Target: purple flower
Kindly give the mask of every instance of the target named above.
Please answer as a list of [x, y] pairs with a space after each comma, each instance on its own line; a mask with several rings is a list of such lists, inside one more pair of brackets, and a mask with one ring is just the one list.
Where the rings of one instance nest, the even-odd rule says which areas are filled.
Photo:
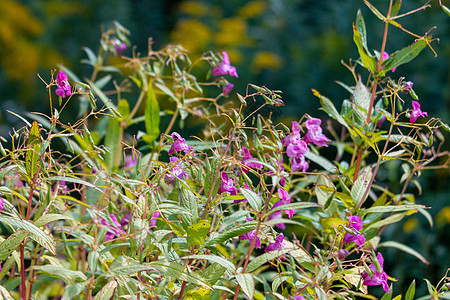
[[[348, 243], [353, 241], [359, 246], [363, 246], [365, 242], [365, 237], [361, 234], [357, 234], [353, 235], [347, 232], [344, 237], [343, 241], [345, 242], [343, 243]], [[349, 227], [353, 229], [359, 233], [363, 226], [363, 222], [359, 216], [350, 216], [349, 219]]]
[[2, 211], [4, 207], [4, 199], [0, 197], [0, 211]]
[[234, 87], [234, 85], [230, 83], [228, 84], [224, 86], [223, 85], [223, 89], [222, 92], [225, 97], [228, 96]]
[[219, 65], [213, 69], [212, 74], [214, 76], [218, 76], [228, 74], [232, 76], [238, 77], [238, 75], [235, 67], [233, 66], [231, 66], [229, 58], [227, 52], [223, 51], [222, 53], [223, 57], [223, 61], [219, 63]]
[[115, 50], [117, 54], [121, 54], [123, 52], [128, 48], [127, 44], [121, 41], [117, 38], [116, 37], [113, 41], [114, 50]]
[[383, 115], [379, 121], [378, 121], [376, 126], [379, 128], [381, 128], [383, 123], [384, 123], [387, 118], [385, 118], [387, 117]]
[[243, 162], [244, 167], [241, 167], [242, 171], [246, 173], [250, 170], [250, 168], [258, 169], [262, 169], [263, 167], [264, 166], [260, 164], [255, 162], [246, 162], [254, 159], [249, 150], [244, 146], [243, 145], [242, 150], [244, 155]]
[[300, 156], [298, 157], [292, 158], [291, 162], [292, 164], [292, 171], [295, 172], [296, 172], [301, 169], [302, 169], [303, 174], [309, 167], [309, 165], [304, 156]]
[[382, 285], [383, 289], [386, 293], [389, 293], [389, 287], [387, 283], [388, 278], [387, 274], [383, 271], [383, 267], [384, 259], [380, 252], [378, 253], [376, 258], [381, 269], [381, 273], [377, 271], [375, 264], [373, 263], [368, 267], [374, 272], [373, 277], [369, 276], [365, 270], [362, 274], [363, 279], [364, 277], [364, 281], [363, 283], [364, 285], [371, 286]]
[[121, 226], [125, 226], [129, 224], [130, 220], [130, 218], [131, 214], [129, 213], [127, 213], [127, 215], [126, 213], [120, 222], [120, 224]]
[[170, 169], [170, 173], [166, 173], [165, 176], [165, 180], [167, 183], [171, 183], [175, 181], [175, 177], [182, 179], [182, 178], [186, 178], [188, 177], [186, 171], [185, 171], [180, 167], [181, 163], [177, 157], [170, 157], [170, 164], [177, 162], [175, 165], [175, 166]]
[[67, 96], [71, 96], [72, 92], [71, 91], [71, 87], [69, 83], [68, 82], [68, 78], [66, 74], [62, 71], [59, 71], [58, 75], [57, 73], [56, 83], [57, 85], [56, 94], [61, 97], [64, 98]]
[[290, 143], [287, 147], [286, 151], [288, 156], [288, 157], [293, 158], [302, 156], [307, 152], [308, 148], [307, 144], [305, 141], [301, 140], [296, 144]]
[[[277, 211], [273, 213], [268, 217], [268, 220], [278, 219], [282, 219], [282, 215], [281, 211]], [[275, 226], [283, 230], [287, 228], [286, 227], [285, 224], [281, 223], [277, 223], [276, 225], [275, 223]]]
[[137, 163], [137, 155], [138, 154], [134, 153], [133, 154], [125, 156], [124, 164], [124, 168], [126, 169], [130, 169], [135, 167]]
[[[283, 158], [281, 158], [281, 160], [278, 164], [280, 173], [282, 171], [284, 171], [283, 160]], [[285, 177], [281, 177], [280, 180], [280, 185], [283, 186], [285, 185], [285, 181], [286, 183]], [[269, 176], [274, 176], [277, 174], [271, 170], [266, 174]]]
[[425, 117], [427, 116], [427, 112], [423, 112], [422, 113], [420, 104], [416, 101], [412, 101], [413, 111], [411, 112], [410, 121], [412, 123], [413, 123], [417, 120], [419, 116]]
[[[280, 200], [274, 204], [273, 208], [275, 208], [282, 205], [289, 204], [290, 202], [290, 196], [287, 191], [286, 192], [283, 188], [279, 188], [278, 191], [278, 193]], [[297, 211], [294, 209], [285, 209], [285, 213], [288, 215], [289, 219], [291, 219], [295, 213]]]
[[276, 251], [274, 250], [279, 250], [283, 249], [285, 245], [284, 240], [284, 236], [282, 233], [278, 235], [275, 242], [269, 245], [265, 248], [265, 252]]
[[218, 193], [220, 194], [225, 192], [229, 192], [232, 195], [237, 195], [237, 193], [238, 189], [234, 186], [233, 180], [230, 178], [228, 178], [228, 175], [223, 171], [221, 175], [222, 182], [219, 187]]
[[299, 295], [295, 295], [294, 298], [294, 300], [306, 300], [304, 296]]
[[300, 135], [301, 128], [296, 121], [293, 121], [292, 124], [292, 132], [285, 138], [284, 138], [282, 142], [284, 146], [286, 146], [290, 144], [296, 144], [300, 143], [301, 139], [301, 133]]
[[331, 142], [331, 140], [326, 137], [322, 132], [322, 128], [320, 126], [322, 122], [320, 119], [316, 118], [312, 118], [307, 120], [305, 124], [308, 130], [308, 131], [305, 136], [304, 140], [307, 144], [312, 142], [318, 146], [323, 146], [327, 147], [329, 146], [325, 143], [327, 142]]
[[185, 151], [183, 152], [187, 153], [191, 150], [191, 146], [187, 145], [184, 138], [181, 137], [177, 132], [173, 132], [171, 135], [174, 140], [173, 144], [169, 151], [169, 155], [173, 155], [175, 152]]
[[112, 225], [105, 220], [106, 219], [101, 218], [100, 223], [102, 225], [103, 225], [107, 226], [109, 230], [107, 232], [105, 238], [105, 242], [106, 242], [113, 239], [116, 236], [121, 236], [123, 232], [125, 231], [121, 230], [121, 224], [118, 222], [116, 217], [112, 214], [110, 214], [110, 217], [113, 222], [114, 225]]
[[408, 93], [410, 92], [413, 86], [413, 82], [409, 81], [405, 81], [407, 82], [403, 82], [401, 87], [403, 88], [403, 92]]
[[341, 260], [345, 259], [350, 253], [348, 250], [344, 249], [340, 249], [337, 254], [337, 257]]
[[[240, 236], [239, 235], [239, 240], [249, 240], [250, 242], [251, 243], [255, 237], [256, 232], [256, 228], [255, 230], [248, 232]], [[255, 246], [256, 248], [260, 249], [261, 247], [261, 242], [259, 238], [260, 237], [256, 237]], [[246, 222], [252, 221], [254, 219], [250, 217], [248, 218], [246, 218]]]
[[159, 218], [160, 213], [159, 211], [155, 211], [152, 215], [152, 217], [150, 221], [150, 226], [155, 226], [157, 221], [158, 216]]
[[[387, 59], [389, 59], [390, 55], [386, 52], [383, 52], [382, 58], [382, 62], [383, 61]], [[395, 72], [396, 70], [396, 68], [394, 68], [390, 71]]]

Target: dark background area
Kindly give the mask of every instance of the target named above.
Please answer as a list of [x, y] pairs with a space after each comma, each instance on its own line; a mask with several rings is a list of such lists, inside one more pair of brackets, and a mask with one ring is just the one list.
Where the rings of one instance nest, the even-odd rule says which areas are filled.
[[[49, 79], [50, 70], [57, 68], [57, 64], [64, 64], [81, 77], [89, 75], [91, 67], [78, 63], [86, 55], [80, 48], [86, 46], [97, 52], [102, 27], [107, 28], [115, 19], [131, 31], [131, 42], [137, 50], [145, 53], [149, 36], [153, 38], [155, 50], [168, 43], [181, 43], [194, 57], [209, 49], [218, 52], [225, 50], [229, 53], [232, 64], [237, 67], [239, 78], [233, 81], [237, 93], [244, 94], [248, 82], [283, 91], [283, 99], [286, 105], [282, 110], [281, 120], [299, 119], [305, 113], [323, 117], [317, 98], [312, 95], [311, 87], [332, 99], [339, 109], [341, 101], [350, 97], [347, 91], [334, 82], [337, 80], [353, 86], [353, 77], [339, 61], [359, 58], [352, 37], [352, 26], [357, 12], [360, 7], [367, 24], [369, 49], [380, 50], [384, 25], [372, 14], [362, 1], [302, 0], [221, 1], [109, 0], [90, 1], [30, 0], [2, 0], [0, 7], [0, 135], [7, 136], [11, 126], [21, 127], [22, 123], [15, 117], [7, 113], [6, 108], [19, 113], [26, 111], [48, 112], [48, 95], [44, 85], [36, 74]], [[404, 292], [413, 278], [417, 280], [419, 294], [425, 294], [426, 286], [422, 278], [429, 278], [435, 285], [444, 276], [446, 269], [450, 267], [450, 212], [449, 171], [426, 173], [421, 179], [424, 194], [416, 196], [417, 202], [431, 207], [430, 212], [434, 218], [435, 225], [431, 229], [424, 217], [417, 214], [400, 223], [389, 227], [383, 234], [382, 240], [395, 240], [406, 244], [420, 252], [431, 262], [425, 265], [414, 257], [394, 249], [383, 249], [387, 273], [398, 280], [394, 294]], [[412, 63], [401, 66], [389, 76], [395, 79], [402, 77], [414, 82], [414, 88], [420, 99], [423, 111], [449, 122], [450, 91], [449, 87], [450, 25], [448, 16], [439, 8], [437, 0], [433, 0], [429, 9], [401, 19], [400, 23], [409, 30], [421, 36], [435, 26], [438, 27], [430, 32], [441, 40], [432, 44], [439, 57], [427, 48]], [[386, 51], [393, 52], [413, 42], [414, 38], [391, 25]], [[426, 1], [404, 1], [400, 14], [422, 6]], [[389, 0], [372, 1], [383, 13], [387, 11]], [[122, 55], [131, 55], [131, 49], [127, 49]], [[399, 166], [384, 171], [391, 172]], [[400, 177], [390, 176], [396, 180]], [[417, 194], [417, 190], [409, 190]]]

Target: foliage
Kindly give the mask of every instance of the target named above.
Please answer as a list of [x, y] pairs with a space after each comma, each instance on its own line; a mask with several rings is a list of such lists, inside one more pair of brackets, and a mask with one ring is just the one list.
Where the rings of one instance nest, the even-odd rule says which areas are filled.
[[[443, 149], [444, 131], [449, 131], [449, 125], [422, 112], [411, 82], [401, 78], [396, 82], [388, 76], [397, 67], [413, 60], [423, 49], [432, 48], [434, 38], [428, 33], [421, 36], [408, 31], [399, 24], [401, 1], [391, 3], [386, 17], [366, 0], [369, 9], [385, 23], [385, 33], [380, 53], [369, 48], [369, 36], [362, 13], [358, 12], [352, 35], [361, 59], [344, 63], [355, 80], [353, 85], [341, 83], [351, 96], [338, 108], [318, 90], [312, 90], [324, 110], [334, 121], [324, 135], [321, 120], [306, 114], [289, 126], [276, 122], [262, 110], [284, 105], [280, 91], [253, 84], [248, 85], [245, 95], [236, 94], [237, 101], [225, 101], [239, 73], [225, 51], [221, 55], [209, 51], [193, 61], [183, 46], [172, 44], [155, 51], [150, 39], [146, 55], [123, 56], [124, 65], [107, 65], [108, 58], [119, 56], [129, 44], [129, 31], [117, 22], [102, 34], [99, 51], [83, 48], [87, 58], [82, 61], [93, 69], [90, 78], [81, 79], [65, 66], [53, 71], [48, 82], [41, 78], [48, 92], [51, 110], [49, 116], [40, 113], [18, 116], [27, 125], [11, 133], [7, 148], [2, 146], [0, 216], [1, 231], [0, 259], [4, 260], [0, 274], [0, 290], [4, 298], [42, 299], [60, 296], [64, 299], [223, 299], [227, 298], [274, 299], [352, 299], [356, 297], [375, 298], [367, 286], [381, 286], [385, 292], [383, 299], [392, 299], [395, 278], [389, 277], [383, 254], [385, 247], [403, 251], [426, 264], [428, 260], [414, 249], [396, 241], [384, 241], [380, 236], [387, 226], [419, 213], [431, 221], [427, 206], [417, 203], [413, 194], [407, 192], [413, 186], [422, 189], [417, 179], [425, 170], [449, 168], [449, 152]], [[416, 37], [413, 43], [389, 55], [384, 51], [390, 24]], [[377, 178], [380, 167], [398, 160], [402, 165], [401, 191], [396, 192]], [[186, 138], [174, 131], [175, 126], [184, 127], [188, 119], [204, 127], [203, 136]], [[446, 278], [436, 285], [426, 279], [430, 298], [448, 297]], [[75, 101], [79, 106], [78, 117], [65, 116], [67, 107]], [[329, 147], [335, 149], [336, 157], [332, 162], [321, 154]], [[413, 300], [416, 285], [413, 281], [404, 296]], [[61, 153], [52, 148], [61, 141], [68, 150]], [[146, 132], [135, 129], [141, 123]], [[251, 105], [258, 100], [264, 103], [260, 106]]]

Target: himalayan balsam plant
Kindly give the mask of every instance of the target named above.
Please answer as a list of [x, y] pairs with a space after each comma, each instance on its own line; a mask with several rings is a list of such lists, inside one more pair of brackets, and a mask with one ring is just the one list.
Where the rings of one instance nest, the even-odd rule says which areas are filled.
[[[384, 250], [389, 247], [414, 255], [418, 261], [427, 262], [417, 251], [395, 241], [384, 241], [381, 235], [386, 226], [418, 213], [432, 222], [426, 206], [416, 202], [413, 192], [421, 188], [415, 178], [428, 169], [449, 168], [449, 154], [442, 146], [448, 125], [422, 111], [419, 98], [407, 78], [392, 79], [392, 73], [400, 75], [402, 65], [411, 61], [423, 50], [431, 47], [435, 39], [429, 34], [417, 35], [403, 28], [399, 22], [401, 18], [424, 9], [429, 5], [399, 15], [401, 1], [390, 3], [386, 16], [365, 0], [370, 10], [386, 25], [380, 51], [372, 50], [362, 14], [358, 11], [352, 35], [360, 57], [344, 64], [354, 77], [354, 83], [340, 84], [349, 92], [350, 100], [343, 100], [339, 109], [319, 91], [312, 90], [330, 119], [324, 120], [306, 114], [290, 124], [275, 123], [270, 116], [259, 113], [262, 109], [284, 105], [280, 92], [250, 83], [244, 95], [237, 93], [235, 102], [225, 100], [231, 95], [239, 73], [225, 50], [219, 54], [209, 52], [192, 61], [181, 45], [170, 45], [155, 51], [150, 38], [146, 54], [129, 47], [128, 31], [118, 23], [103, 33], [98, 53], [84, 47], [87, 57], [83, 62], [93, 68], [90, 78], [80, 78], [63, 66], [42, 77], [50, 102], [50, 115], [35, 113], [20, 117], [26, 125], [2, 140], [8, 147], [1, 147], [0, 250], [0, 293], [6, 299], [207, 299], [355, 299], [359, 297], [374, 299], [374, 293], [385, 293], [382, 299], [391, 300], [396, 282], [385, 270]], [[391, 160], [401, 161], [403, 172], [401, 193], [395, 194], [376, 175]], [[414, 37], [412, 44], [388, 53], [386, 46], [388, 31], [393, 25]], [[436, 299], [448, 293], [444, 279], [435, 286], [427, 280], [429, 298]], [[182, 128], [192, 124], [204, 126], [197, 136], [183, 134]], [[69, 102], [80, 107], [77, 118], [66, 113]], [[264, 99], [264, 105], [251, 111], [245, 109], [257, 99]], [[403, 297], [413, 300], [416, 286], [413, 282]]]

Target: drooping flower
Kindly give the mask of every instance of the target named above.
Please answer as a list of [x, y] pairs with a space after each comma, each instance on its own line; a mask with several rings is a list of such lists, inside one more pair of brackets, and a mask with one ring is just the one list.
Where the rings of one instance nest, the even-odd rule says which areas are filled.
[[175, 166], [170, 169], [170, 173], [166, 173], [165, 176], [165, 180], [167, 183], [171, 183], [175, 181], [175, 177], [182, 179], [182, 178], [186, 178], [188, 177], [186, 171], [184, 171], [181, 167], [181, 161], [176, 157], [170, 157], [170, 164], [177, 162], [175, 165]]
[[227, 97], [228, 96], [234, 87], [234, 85], [230, 83], [228, 84], [224, 86], [223, 85], [222, 92], [225, 97]]
[[101, 218], [100, 223], [100, 224], [104, 225], [108, 227], [108, 230], [105, 237], [105, 242], [106, 242], [113, 239], [116, 236], [121, 236], [123, 232], [125, 231], [121, 230], [121, 225], [117, 220], [117, 219], [114, 214], [110, 214], [110, 217], [113, 223], [113, 225], [109, 223], [105, 219]]
[[285, 245], [284, 240], [284, 236], [282, 233], [278, 235], [275, 242], [269, 245], [265, 248], [265, 252], [276, 251], [274, 250], [279, 250], [283, 249]]
[[121, 54], [123, 52], [128, 48], [127, 44], [121, 41], [118, 38], [114, 38], [113, 41], [113, 45], [114, 49], [117, 54]]
[[402, 83], [403, 92], [408, 93], [410, 92], [413, 86], [413, 82], [409, 81], [406, 81]]
[[157, 219], [160, 216], [160, 212], [159, 211], [155, 211], [152, 215], [152, 217], [150, 221], [150, 226], [154, 226], [156, 225]]
[[295, 172], [296, 172], [301, 169], [303, 173], [306, 172], [309, 167], [309, 163], [306, 160], [304, 156], [300, 156], [298, 157], [292, 158], [291, 162], [292, 164], [292, 171]]
[[180, 136], [177, 132], [173, 132], [171, 135], [174, 140], [173, 144], [169, 151], [169, 155], [173, 155], [175, 152], [185, 151], [183, 152], [187, 153], [191, 150], [191, 146], [187, 145], [185, 139]]
[[300, 140], [297, 144], [290, 143], [287, 147], [286, 152], [288, 156], [288, 157], [293, 158], [299, 157], [304, 155], [307, 152], [308, 148], [307, 144], [304, 140]]
[[230, 61], [228, 55], [226, 51], [222, 51], [223, 61], [220, 62], [218, 66], [213, 69], [212, 74], [214, 76], [218, 76], [228, 74], [231, 76], [239, 77], [238, 76], [235, 66], [231, 66]]
[[4, 199], [0, 197], [0, 211], [2, 211], [4, 207]]
[[327, 142], [331, 142], [331, 140], [326, 137], [322, 132], [321, 124], [322, 122], [320, 119], [316, 118], [311, 118], [306, 121], [305, 124], [308, 130], [306, 134], [305, 135], [304, 140], [307, 144], [312, 142], [318, 146], [323, 146], [327, 147], [329, 146], [325, 143]]
[[[382, 58], [382, 62], [383, 61], [387, 59], [389, 59], [390, 55], [386, 52], [383, 52]], [[395, 72], [396, 70], [396, 68], [391, 69], [392, 72]]]
[[251, 169], [249, 168], [258, 169], [262, 169], [263, 167], [263, 165], [255, 162], [247, 162], [254, 159], [249, 150], [244, 146], [243, 145], [242, 149], [244, 156], [242, 163], [243, 162], [244, 167], [241, 167], [242, 171], [246, 173]]
[[416, 101], [412, 101], [413, 111], [411, 112], [410, 121], [412, 123], [413, 123], [417, 120], [419, 116], [425, 117], [428, 116], [427, 112], [423, 112], [422, 113], [420, 104]]
[[72, 92], [71, 91], [71, 87], [69, 83], [68, 82], [68, 78], [66, 74], [62, 71], [59, 71], [59, 72], [57, 75], [56, 81], [57, 87], [56, 91], [55, 91], [57, 95], [63, 98], [64, 98], [67, 96], [71, 96]]
[[[240, 236], [239, 235], [239, 240], [249, 240], [251, 244], [254, 238], [255, 240], [256, 228], [255, 230], [248, 232]], [[260, 249], [261, 247], [261, 242], [259, 238], [259, 237], [256, 236], [255, 245], [256, 248]], [[253, 218], [249, 217], [250, 218], [246, 218], [246, 222], [248, 222], [253, 220]]]
[[373, 271], [373, 275], [374, 276], [370, 277], [365, 270], [362, 274], [363, 279], [364, 278], [363, 284], [369, 286], [371, 286], [382, 285], [383, 289], [386, 293], [389, 293], [389, 286], [387, 283], [388, 278], [387, 274], [383, 271], [383, 267], [384, 259], [381, 253], [378, 253], [376, 258], [381, 269], [381, 273], [378, 271], [374, 263], [373, 263], [368, 267]]
[[[290, 196], [288, 192], [282, 188], [278, 188], [278, 193], [280, 200], [274, 204], [272, 209], [282, 205], [289, 204], [290, 202]], [[295, 213], [297, 211], [294, 209], [284, 209], [285, 213], [288, 215], [289, 219], [291, 219]]]
[[237, 193], [238, 189], [235, 187], [232, 179], [228, 177], [227, 173], [224, 170], [221, 175], [222, 182], [219, 187], [218, 193], [220, 194], [226, 192], [228, 192], [232, 195], [237, 195]]
[[365, 237], [361, 234], [359, 234], [359, 233], [363, 226], [363, 222], [359, 216], [350, 216], [349, 219], [349, 227], [358, 232], [357, 234], [353, 235], [347, 232], [344, 237], [343, 241], [345, 242], [343, 243], [348, 243], [353, 241], [359, 246], [363, 246], [365, 242]]

